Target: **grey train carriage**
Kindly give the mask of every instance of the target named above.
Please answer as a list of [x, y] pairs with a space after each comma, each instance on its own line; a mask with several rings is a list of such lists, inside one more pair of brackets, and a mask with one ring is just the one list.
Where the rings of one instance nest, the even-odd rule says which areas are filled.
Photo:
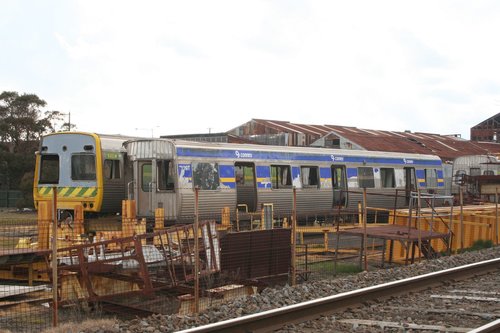
[[[195, 188], [199, 189], [199, 217], [217, 216], [224, 207], [230, 207], [232, 217], [237, 209], [251, 213], [259, 210], [262, 204], [273, 204], [273, 212], [287, 214], [293, 211], [293, 188], [296, 188], [297, 215], [302, 216], [312, 216], [320, 212], [330, 212], [335, 208], [354, 211], [362, 197], [362, 189], [367, 188], [369, 207], [393, 208], [398, 194], [397, 207], [408, 205], [408, 194], [418, 188], [423, 193], [444, 194], [445, 187], [441, 160], [436, 156], [426, 155], [301, 147], [268, 146], [264, 145], [200, 143], [165, 139], [138, 139], [124, 142], [127, 163], [133, 177], [127, 184], [128, 197], [136, 200], [138, 216], [153, 217], [155, 208], [164, 208], [166, 219], [171, 222], [191, 222], [195, 212]], [[375, 193], [388, 195], [370, 195]]]

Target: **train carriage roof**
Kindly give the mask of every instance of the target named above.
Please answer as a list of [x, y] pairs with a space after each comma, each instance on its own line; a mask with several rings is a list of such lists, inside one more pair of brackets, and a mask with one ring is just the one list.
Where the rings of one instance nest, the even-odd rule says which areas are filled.
[[135, 140], [142, 139], [138, 137], [127, 136], [116, 134], [117, 135], [109, 134], [102, 134], [86, 132], [58, 132], [56, 133], [51, 133], [43, 136], [41, 143], [42, 146], [44, 139], [50, 137], [53, 141], [55, 137], [60, 137], [62, 141], [67, 136], [88, 136], [93, 137], [99, 139], [101, 145], [101, 149], [109, 151], [125, 152], [123, 145], [123, 143], [128, 140]]
[[410, 160], [424, 160], [433, 161], [437, 164], [442, 162], [438, 156], [406, 153], [334, 149], [307, 147], [293, 147], [245, 144], [217, 143], [209, 143], [157, 138], [147, 139], [129, 140], [124, 143], [130, 159], [163, 158], [172, 158], [176, 156], [208, 157], [237, 158], [250, 160], [257, 155], [262, 156], [276, 156], [272, 159], [281, 159], [277, 156], [286, 156], [282, 159], [286, 159], [292, 156], [333, 156], [340, 156], [356, 158], [364, 158], [362, 157]]

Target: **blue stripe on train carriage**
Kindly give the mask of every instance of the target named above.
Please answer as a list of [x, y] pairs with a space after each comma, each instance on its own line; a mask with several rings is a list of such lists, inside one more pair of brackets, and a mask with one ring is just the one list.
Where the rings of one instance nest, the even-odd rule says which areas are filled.
[[270, 167], [268, 166], [256, 166], [256, 175], [257, 187], [260, 188], [271, 188], [271, 180]]
[[302, 186], [302, 184], [300, 178], [300, 168], [295, 166], [293, 166], [292, 169], [292, 185], [296, 187], [297, 188], [301, 188]]
[[332, 186], [332, 179], [331, 168], [324, 168], [320, 167], [319, 172], [320, 176], [320, 180], [321, 188], [331, 188]]
[[359, 184], [358, 181], [358, 169], [356, 168], [347, 168], [346, 173], [347, 173], [347, 177], [348, 187], [351, 188], [357, 188]]
[[234, 189], [236, 187], [235, 176], [234, 166], [232, 165], [219, 165], [219, 172], [220, 182], [223, 187], [228, 188]]
[[273, 161], [280, 160], [307, 161], [354, 163], [410, 165], [441, 166], [441, 160], [426, 160], [416, 159], [380, 157], [360, 156], [349, 156], [329, 154], [313, 154], [289, 152], [271, 152], [247, 150], [232, 150], [195, 148], [177, 147], [177, 156], [193, 157], [214, 158], [244, 159]]
[[354, 178], [358, 176], [358, 172], [357, 168], [347, 168], [347, 176], [348, 180], [350, 178]]
[[436, 170], [437, 174], [437, 186], [440, 187], [444, 187], [444, 182], [443, 171], [441, 170]]
[[416, 170], [416, 176], [418, 184], [421, 187], [425, 187], [427, 186], [425, 176], [425, 170]]

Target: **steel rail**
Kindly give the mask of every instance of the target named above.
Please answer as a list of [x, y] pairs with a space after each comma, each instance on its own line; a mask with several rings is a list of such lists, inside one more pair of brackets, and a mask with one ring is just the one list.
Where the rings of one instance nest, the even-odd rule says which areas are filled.
[[470, 331], [468, 332], [471, 333], [491, 333], [500, 332], [500, 319], [499, 319], [485, 325]]
[[438, 285], [443, 281], [452, 280], [458, 280], [500, 269], [500, 258], [489, 260], [457, 267], [440, 271], [382, 284], [309, 301], [246, 316], [185, 330], [178, 332], [185, 333], [222, 332], [239, 332], [243, 333], [254, 332], [269, 332], [280, 328], [287, 324], [298, 323], [318, 318], [318, 317], [331, 314], [345, 308], [357, 306], [363, 302], [424, 289]]

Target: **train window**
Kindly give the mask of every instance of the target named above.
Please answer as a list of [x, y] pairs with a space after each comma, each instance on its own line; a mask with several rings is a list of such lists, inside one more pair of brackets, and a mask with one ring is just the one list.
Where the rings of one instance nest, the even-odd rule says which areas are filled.
[[118, 160], [111, 160], [106, 159], [104, 162], [103, 170], [104, 176], [106, 179], [119, 179], [121, 178], [120, 167], [120, 161]]
[[141, 188], [143, 192], [151, 192], [152, 190], [152, 167], [151, 163], [143, 163], [141, 167]]
[[396, 183], [395, 180], [395, 175], [394, 168], [380, 168], [381, 182], [382, 189], [383, 188], [394, 188]]
[[332, 166], [332, 187], [335, 189], [346, 189], [346, 185], [345, 168], [344, 166]]
[[485, 170], [483, 173], [483, 175], [494, 175], [494, 171], [492, 170]]
[[437, 181], [436, 170], [434, 169], [425, 169], [425, 174], [426, 186], [429, 187], [437, 187]]
[[239, 165], [235, 165], [235, 179], [237, 184], [240, 185], [244, 185], [245, 183], [244, 170], [245, 166]]
[[193, 163], [193, 176], [194, 186], [198, 186], [202, 190], [215, 190], [219, 188], [220, 184], [219, 174], [218, 167], [218, 163], [205, 163], [199, 162], [201, 163]]
[[319, 187], [318, 167], [312, 166], [302, 166], [301, 169], [301, 173], [302, 185], [305, 187]]
[[291, 187], [292, 185], [291, 173], [290, 166], [286, 165], [271, 165], [271, 176], [272, 188], [274, 189], [287, 187]]
[[80, 154], [73, 154], [71, 158], [71, 176], [73, 180], [96, 180], [95, 154], [86, 154], [82, 153]]
[[470, 176], [477, 176], [481, 175], [481, 173], [480, 168], [470, 168]]
[[158, 184], [158, 190], [174, 190], [174, 169], [172, 161], [166, 160], [161, 160], [157, 162]]
[[235, 175], [236, 183], [239, 185], [243, 185], [254, 186], [254, 170], [253, 165], [235, 165]]
[[40, 167], [39, 184], [59, 184], [59, 155], [41, 155]]
[[374, 188], [375, 186], [373, 168], [369, 167], [358, 167], [358, 183], [360, 188]]

